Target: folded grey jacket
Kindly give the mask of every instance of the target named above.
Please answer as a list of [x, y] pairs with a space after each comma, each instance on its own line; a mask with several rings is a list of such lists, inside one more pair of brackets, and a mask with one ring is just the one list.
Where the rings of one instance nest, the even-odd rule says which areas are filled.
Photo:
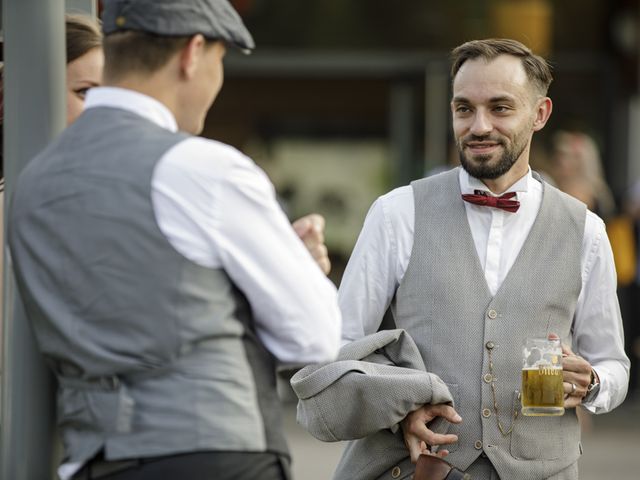
[[[333, 480], [373, 480], [406, 478], [413, 473], [413, 467], [408, 459], [408, 452], [398, 425], [410, 412], [426, 404], [453, 404], [453, 399], [445, 383], [436, 375], [425, 371], [424, 363], [417, 347], [406, 331], [398, 329], [380, 331], [343, 346], [335, 362], [308, 366], [297, 372], [291, 379], [291, 385], [298, 398], [297, 421], [315, 437], [327, 442], [350, 440], [334, 473]], [[446, 433], [449, 423], [438, 417], [428, 428], [439, 433]], [[403, 472], [398, 467], [401, 463]]]

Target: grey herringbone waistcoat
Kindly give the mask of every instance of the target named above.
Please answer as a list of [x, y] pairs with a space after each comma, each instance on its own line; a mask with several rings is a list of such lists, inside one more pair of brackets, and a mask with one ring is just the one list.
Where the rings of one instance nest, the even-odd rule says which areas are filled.
[[[540, 480], [560, 471], [576, 461], [581, 451], [579, 430], [574, 409], [568, 410], [563, 417], [513, 417], [513, 412], [520, 409], [519, 397], [522, 341], [528, 337], [545, 337], [548, 332], [555, 332], [567, 343], [571, 343], [572, 325], [577, 299], [581, 289], [581, 252], [586, 211], [584, 205], [544, 183], [542, 205], [533, 226], [515, 262], [496, 295], [491, 297], [476, 251], [459, 188], [458, 169], [413, 182], [415, 205], [415, 223], [414, 244], [408, 268], [396, 294], [392, 309], [397, 327], [408, 331], [422, 353], [427, 371], [438, 374], [448, 385], [464, 423], [452, 427], [452, 433], [459, 434], [459, 443], [446, 447], [451, 453], [447, 459], [464, 470], [484, 451], [504, 480]], [[492, 346], [494, 379], [489, 376], [489, 350]], [[507, 430], [513, 427], [511, 434], [503, 435], [498, 428], [497, 419]], [[497, 393], [497, 413], [492, 396], [491, 381]]]
[[157, 226], [151, 199], [151, 181], [154, 168], [164, 153], [188, 136], [170, 132], [133, 113], [113, 108], [90, 108], [46, 150], [26, 166], [17, 183], [11, 214], [10, 241], [18, 284], [40, 346], [59, 379], [58, 420], [68, 461], [83, 462], [103, 448], [107, 460], [207, 450], [287, 452], [280, 428], [280, 408], [275, 387], [274, 360], [255, 335], [249, 304], [223, 271], [196, 265], [174, 250]]

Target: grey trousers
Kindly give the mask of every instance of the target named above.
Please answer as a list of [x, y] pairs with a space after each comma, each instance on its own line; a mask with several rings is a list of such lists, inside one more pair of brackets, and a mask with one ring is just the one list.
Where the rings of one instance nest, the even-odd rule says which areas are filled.
[[[465, 471], [471, 475], [473, 480], [501, 480], [488, 458], [484, 457], [478, 457], [478, 459]], [[545, 480], [578, 480], [578, 466], [577, 462], [557, 474]], [[512, 479], [503, 479], [506, 480], [514, 480]]]

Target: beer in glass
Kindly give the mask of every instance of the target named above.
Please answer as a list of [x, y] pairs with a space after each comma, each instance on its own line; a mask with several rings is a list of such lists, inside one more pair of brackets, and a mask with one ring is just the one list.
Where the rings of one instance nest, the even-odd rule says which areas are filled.
[[532, 338], [526, 340], [523, 349], [522, 388], [521, 399], [523, 415], [532, 416], [558, 416], [564, 414], [564, 399], [562, 361], [562, 351], [559, 339]]

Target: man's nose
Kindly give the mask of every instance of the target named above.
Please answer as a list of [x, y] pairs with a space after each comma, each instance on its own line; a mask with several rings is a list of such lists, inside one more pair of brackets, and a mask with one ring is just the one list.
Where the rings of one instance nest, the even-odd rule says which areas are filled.
[[470, 133], [477, 136], [483, 136], [489, 134], [493, 128], [491, 122], [486, 113], [479, 110], [475, 114], [470, 129]]

